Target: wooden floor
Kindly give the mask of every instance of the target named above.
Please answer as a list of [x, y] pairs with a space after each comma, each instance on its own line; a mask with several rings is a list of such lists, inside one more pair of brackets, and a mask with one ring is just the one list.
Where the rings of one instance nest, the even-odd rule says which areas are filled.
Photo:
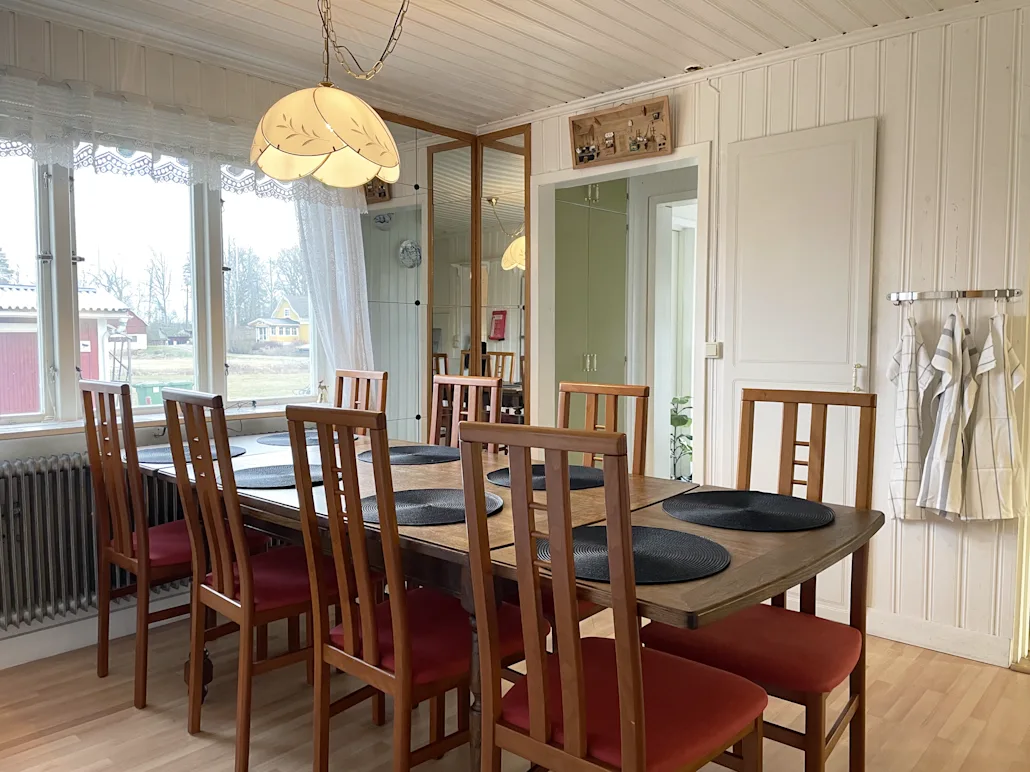
[[[82, 650], [0, 672], [0, 772], [91, 772], [95, 770], [186, 772], [221, 772], [233, 768], [235, 684], [235, 636], [215, 642], [211, 650], [216, 673], [203, 714], [203, 733], [192, 737], [186, 733], [186, 697], [181, 673], [189, 628], [182, 622], [152, 631], [149, 708], [139, 712], [132, 707], [132, 638], [112, 644], [110, 676], [102, 681], [95, 676], [93, 648]], [[1027, 772], [1030, 768], [1030, 676], [873, 638], [869, 658], [869, 772], [960, 772]], [[251, 766], [254, 772], [306, 772], [311, 769], [311, 694], [300, 665], [258, 677], [255, 684]], [[349, 772], [388, 771], [391, 755], [390, 726], [378, 728], [371, 725], [368, 706], [361, 706], [333, 720], [333, 769]], [[800, 752], [766, 742], [766, 772], [802, 772]], [[464, 747], [419, 768], [428, 772], [468, 772], [467, 752]], [[777, 702], [766, 716], [802, 729], [799, 709]], [[421, 745], [428, 737], [428, 710], [416, 709], [414, 742]], [[829, 770], [847, 770], [847, 751], [839, 746], [829, 764]], [[524, 772], [527, 766], [521, 759], [505, 757], [504, 772]], [[588, 622], [595, 634], [607, 634], [607, 619], [602, 616]], [[273, 646], [284, 646], [285, 628], [274, 630]], [[335, 676], [341, 694], [351, 686], [343, 676]], [[841, 706], [844, 695], [835, 695], [834, 706]]]

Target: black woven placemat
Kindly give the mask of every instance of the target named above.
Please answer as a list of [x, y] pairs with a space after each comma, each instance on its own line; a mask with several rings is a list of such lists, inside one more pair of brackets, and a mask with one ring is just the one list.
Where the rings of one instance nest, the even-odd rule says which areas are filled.
[[[635, 579], [637, 584], [668, 584], [696, 580], [719, 573], [730, 565], [730, 556], [727, 550], [716, 542], [693, 534], [646, 526], [632, 526]], [[605, 526], [581, 526], [573, 529], [573, 555], [576, 577], [587, 581], [610, 582], [607, 530]], [[537, 539], [538, 557], [543, 560], [551, 560], [549, 540]]]
[[662, 506], [668, 514], [677, 519], [696, 524], [734, 530], [764, 532], [786, 532], [815, 529], [831, 524], [835, 517], [832, 509], [820, 503], [789, 496], [753, 491], [726, 490], [682, 494], [665, 501]]
[[[281, 464], [244, 468], [233, 471], [237, 488], [272, 489], [287, 489], [296, 487], [296, 482], [293, 464]], [[310, 465], [312, 484], [321, 484], [323, 480], [321, 465]]]
[[[165, 463], [169, 464], [173, 463], [171, 451], [171, 447], [167, 445], [161, 446], [150, 446], [138, 449], [138, 459], [140, 463], [153, 464]], [[229, 445], [230, 457], [237, 457], [246, 453], [245, 448]], [[217, 452], [212, 442], [212, 457], [217, 459]], [[188, 445], [185, 446], [187, 460], [189, 460], [190, 453]]]
[[[257, 442], [261, 444], [276, 446], [290, 446], [291, 442], [289, 432], [281, 432], [261, 436], [257, 438]], [[317, 430], [307, 430], [305, 433], [306, 441], [306, 445], [310, 446], [318, 444], [318, 435]]]
[[[595, 467], [575, 465], [569, 465], [570, 490], [577, 490], [600, 487], [604, 486], [603, 470]], [[488, 473], [486, 477], [492, 483], [501, 487], [511, 488], [511, 477], [509, 467]], [[541, 464], [532, 464], [532, 489], [541, 491], [545, 489], [545, 466]]]
[[[442, 463], [458, 461], [460, 457], [460, 449], [447, 446], [431, 445], [404, 445], [389, 447], [391, 465], [418, 465]], [[372, 463], [372, 451], [364, 451], [357, 456], [362, 462]]]
[[[398, 525], [418, 526], [456, 524], [465, 522], [465, 510], [464, 493], [462, 489], [415, 489], [409, 490], [395, 491], [395, 506]], [[369, 496], [362, 499], [363, 518], [367, 522], [379, 522], [376, 496]], [[503, 509], [503, 501], [498, 495], [487, 492], [486, 497], [487, 514], [492, 515]]]

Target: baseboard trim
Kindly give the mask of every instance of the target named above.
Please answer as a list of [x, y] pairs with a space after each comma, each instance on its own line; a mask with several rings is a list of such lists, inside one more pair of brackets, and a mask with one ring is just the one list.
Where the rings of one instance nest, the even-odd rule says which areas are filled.
[[[88, 615], [83, 615], [67, 622], [39, 627], [0, 640], [0, 670], [63, 653], [95, 645], [97, 641], [97, 614], [95, 610]], [[112, 640], [134, 634], [136, 625], [136, 604], [134, 599], [112, 609], [110, 620], [110, 636]], [[189, 588], [152, 595], [150, 606], [151, 611], [158, 611], [181, 604], [189, 598]], [[180, 620], [178, 618], [154, 624], [152, 628]]]
[[[869, 635], [1006, 668], [1011, 665], [1011, 639], [963, 629], [870, 608], [867, 617], [867, 631]], [[820, 603], [818, 609], [819, 616], [845, 623], [849, 621], [849, 610], [837, 604]]]

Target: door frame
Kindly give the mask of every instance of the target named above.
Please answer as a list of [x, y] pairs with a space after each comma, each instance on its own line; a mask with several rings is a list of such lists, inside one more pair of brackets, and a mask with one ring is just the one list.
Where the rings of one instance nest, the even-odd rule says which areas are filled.
[[[695, 447], [694, 458], [695, 481], [703, 482], [706, 470], [704, 442], [708, 376], [704, 354], [708, 328], [709, 233], [711, 225], [711, 142], [681, 146], [667, 156], [606, 166], [601, 169], [578, 170], [568, 169], [530, 176], [530, 213], [534, 227], [529, 240], [535, 264], [529, 280], [530, 315], [529, 327], [534, 343], [531, 358], [529, 390], [534, 408], [533, 423], [543, 426], [556, 425], [555, 395], [558, 387], [554, 368], [555, 304], [555, 203], [554, 192], [558, 189], [697, 166], [698, 216], [696, 251], [694, 322], [694, 347], [692, 381]], [[643, 260], [629, 260], [627, 282], [627, 352], [647, 351], [651, 324], [648, 317], [649, 299], [653, 292], [654, 270]], [[630, 352], [626, 379], [645, 378], [648, 385], [653, 377], [633, 366], [635, 356]], [[665, 412], [652, 404], [649, 417], [648, 434], [652, 436], [655, 416]], [[654, 450], [648, 462], [648, 472], [653, 464]]]

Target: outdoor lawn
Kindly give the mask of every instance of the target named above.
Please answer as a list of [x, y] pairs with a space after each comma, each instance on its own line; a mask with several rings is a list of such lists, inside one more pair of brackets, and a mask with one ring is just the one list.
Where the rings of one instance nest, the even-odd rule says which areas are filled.
[[[310, 393], [310, 370], [308, 356], [263, 354], [230, 354], [228, 356], [229, 371], [228, 380], [228, 401], [297, 396]], [[161, 387], [174, 385], [183, 388], [193, 388], [193, 347], [189, 345], [177, 346], [151, 346], [144, 350], [133, 352], [132, 365], [132, 381], [133, 385], [148, 384]], [[150, 399], [153, 404], [159, 402], [159, 389]]]

